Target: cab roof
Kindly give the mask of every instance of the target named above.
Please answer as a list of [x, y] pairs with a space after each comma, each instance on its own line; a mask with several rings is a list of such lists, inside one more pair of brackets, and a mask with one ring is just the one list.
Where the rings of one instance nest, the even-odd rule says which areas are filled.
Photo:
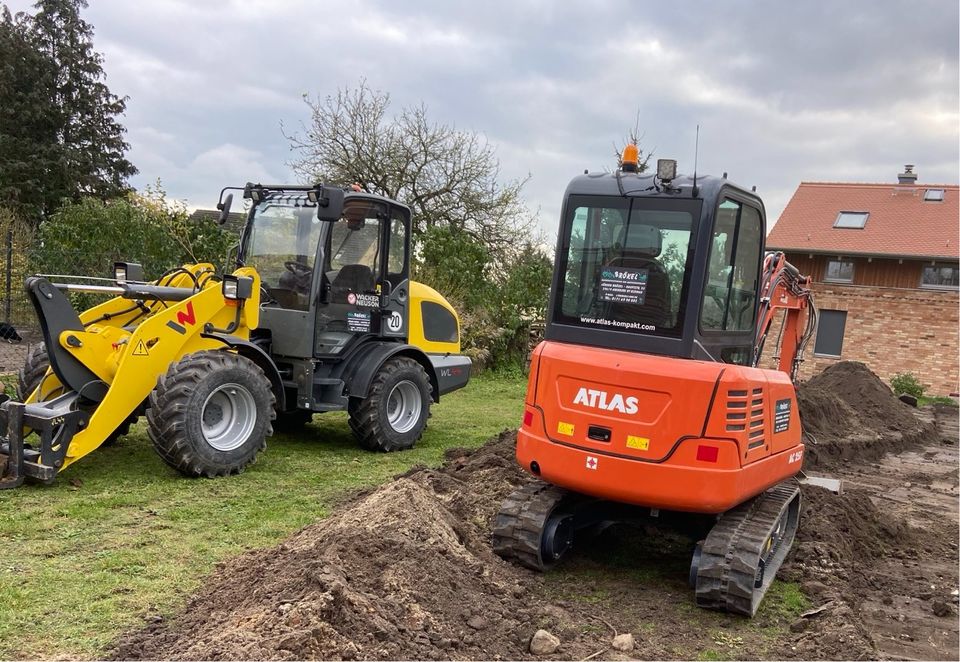
[[[619, 185], [617, 179], [617, 172], [593, 172], [577, 176], [567, 185], [566, 196], [578, 195], [614, 196], [674, 199], [692, 199], [694, 179], [687, 175], [678, 175], [670, 184], [669, 189], [658, 181], [653, 173], [619, 172]], [[715, 200], [719, 198], [723, 189], [733, 190], [742, 196], [752, 199], [762, 210], [763, 206], [762, 200], [753, 192], [723, 177], [697, 174], [696, 182], [697, 192], [696, 199], [707, 200]]]

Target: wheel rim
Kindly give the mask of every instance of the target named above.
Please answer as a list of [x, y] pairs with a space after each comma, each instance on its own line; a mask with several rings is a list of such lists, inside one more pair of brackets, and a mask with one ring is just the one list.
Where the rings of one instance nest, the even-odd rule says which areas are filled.
[[254, 398], [246, 388], [238, 384], [228, 383], [218, 387], [206, 398], [201, 414], [202, 420], [201, 427], [204, 438], [209, 445], [218, 451], [231, 451], [243, 445], [249, 437], [256, 423], [257, 416]]
[[406, 433], [415, 427], [420, 417], [422, 406], [419, 388], [411, 381], [405, 380], [396, 384], [389, 393], [387, 404], [387, 418], [392, 429], [398, 433]]

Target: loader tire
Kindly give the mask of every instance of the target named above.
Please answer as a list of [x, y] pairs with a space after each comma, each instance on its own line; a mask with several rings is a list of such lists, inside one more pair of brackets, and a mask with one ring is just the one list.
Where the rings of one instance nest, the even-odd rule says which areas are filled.
[[156, 451], [169, 466], [190, 477], [216, 477], [242, 472], [266, 446], [266, 437], [272, 434], [275, 398], [268, 380], [259, 367], [248, 359], [232, 352], [213, 350], [190, 354], [170, 366], [149, 396], [147, 413], [148, 431]]
[[[19, 371], [17, 389], [17, 398], [20, 402], [24, 402], [40, 384], [49, 367], [49, 359], [44, 343], [39, 343], [32, 346], [23, 366]], [[114, 444], [119, 438], [128, 434], [131, 426], [138, 421], [138, 413], [134, 412], [101, 444], [105, 446]], [[59, 395], [61, 391], [57, 391], [54, 395]]]
[[410, 449], [421, 437], [429, 415], [432, 387], [424, 368], [415, 360], [405, 357], [398, 357], [389, 360], [381, 367], [370, 386], [367, 396], [352, 403], [348, 409], [350, 416], [349, 423], [362, 448], [373, 451], [387, 452]]
[[30, 349], [24, 363], [19, 372], [16, 392], [18, 401], [24, 402], [40, 384], [49, 366], [49, 361], [44, 343], [36, 343]]

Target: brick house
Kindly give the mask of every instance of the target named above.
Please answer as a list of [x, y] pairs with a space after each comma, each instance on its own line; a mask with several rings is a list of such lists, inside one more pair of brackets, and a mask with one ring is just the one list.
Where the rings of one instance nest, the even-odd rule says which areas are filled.
[[885, 381], [900, 372], [913, 373], [934, 396], [958, 393], [958, 305], [960, 214], [958, 185], [919, 184], [912, 166], [907, 165], [895, 184], [873, 184], [802, 182], [768, 236], [768, 250], [782, 250], [801, 273], [811, 275], [820, 319], [817, 335], [809, 344], [800, 376], [806, 379], [839, 359], [863, 361]]

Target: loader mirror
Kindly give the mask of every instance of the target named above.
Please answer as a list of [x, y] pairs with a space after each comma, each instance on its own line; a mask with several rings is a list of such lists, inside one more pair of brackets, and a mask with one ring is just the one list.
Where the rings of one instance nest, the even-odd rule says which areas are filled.
[[225, 197], [223, 201], [217, 204], [217, 208], [220, 212], [218, 219], [218, 224], [222, 226], [225, 224], [229, 216], [233, 198], [233, 194], [231, 193]]
[[340, 219], [343, 211], [344, 203], [344, 190], [337, 188], [330, 188], [322, 187], [319, 191], [317, 198], [317, 218], [321, 221], [337, 222]]

